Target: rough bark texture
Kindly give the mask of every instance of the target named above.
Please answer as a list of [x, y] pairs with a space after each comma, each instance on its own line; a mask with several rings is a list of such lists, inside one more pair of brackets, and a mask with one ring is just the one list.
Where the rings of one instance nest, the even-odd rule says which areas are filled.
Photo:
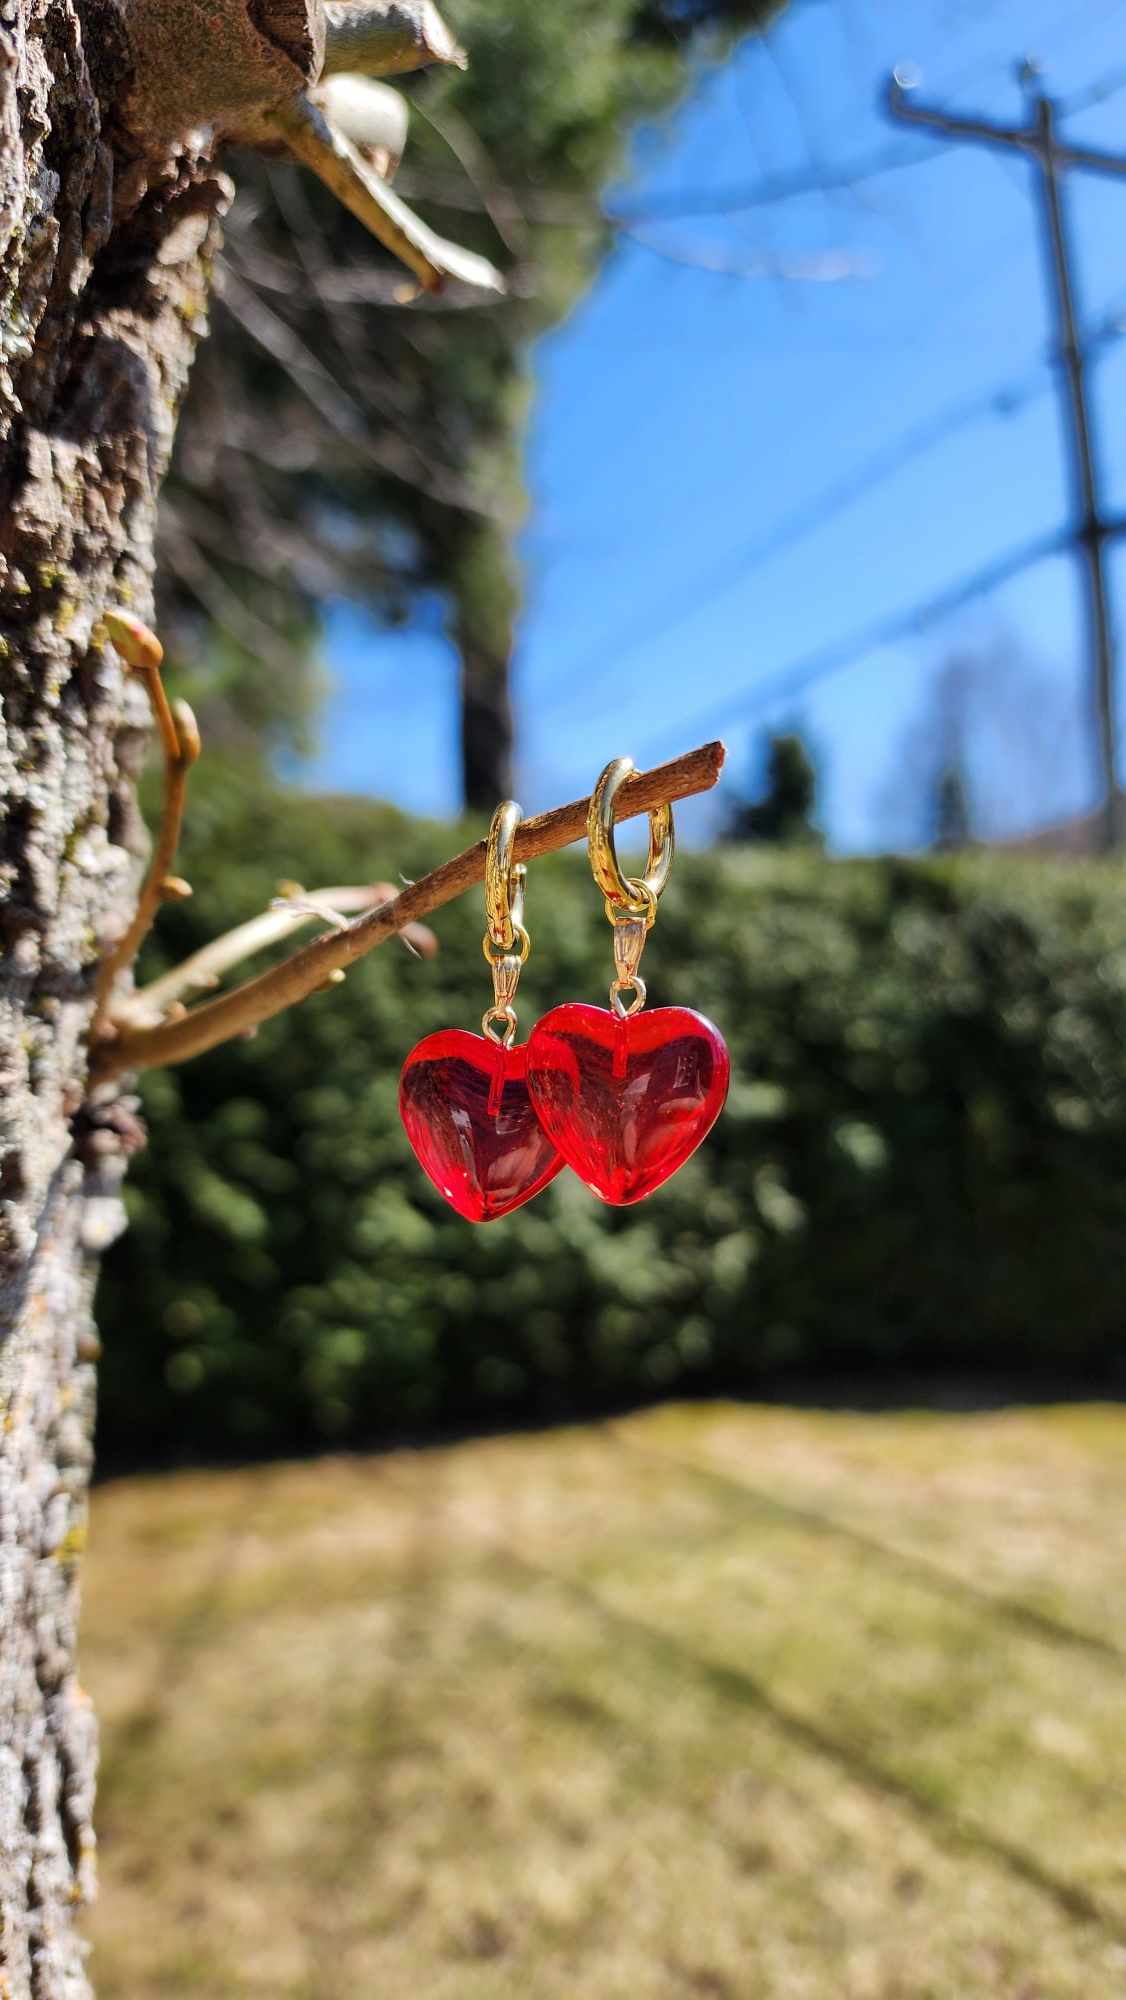
[[119, 1177], [136, 1129], [126, 1100], [85, 1101], [86, 1049], [96, 960], [130, 915], [143, 844], [131, 783], [147, 724], [141, 690], [129, 687], [97, 621], [115, 602], [149, 615], [154, 508], [193, 351], [203, 327], [211, 255], [225, 191], [197, 141], [144, 155], [119, 120], [136, 71], [120, 0], [0, 0], [0, 1082], [0, 1926], [0, 1994], [7, 2000], [76, 2000], [89, 1993], [74, 1912], [92, 1886], [95, 1723], [74, 1671], [77, 1574], [85, 1521], [96, 1344], [88, 1311], [95, 1257], [117, 1228]]

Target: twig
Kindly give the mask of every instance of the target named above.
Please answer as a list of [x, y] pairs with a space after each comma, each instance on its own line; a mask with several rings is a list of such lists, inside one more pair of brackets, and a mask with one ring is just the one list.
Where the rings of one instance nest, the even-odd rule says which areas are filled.
[[618, 234], [657, 257], [681, 267], [747, 279], [776, 279], [793, 283], [835, 284], [843, 282], [874, 279], [879, 273], [879, 263], [870, 253], [856, 253], [837, 247], [789, 260], [758, 252], [748, 257], [730, 257], [722, 250], [703, 244], [677, 246], [657, 240], [648, 229], [626, 222], [615, 222]]
[[159, 670], [164, 652], [157, 637], [139, 620], [122, 611], [106, 611], [103, 620], [110, 639], [129, 668], [143, 675], [165, 756], [165, 783], [161, 822], [152, 857], [132, 921], [102, 962], [96, 987], [94, 1033], [100, 1028], [117, 979], [133, 962], [163, 899], [191, 895], [190, 885], [169, 874], [178, 845], [186, 794], [188, 772], [200, 753], [199, 731], [189, 705], [181, 700], [169, 705]]
[[466, 481], [440, 465], [430, 465], [402, 431], [374, 437], [370, 417], [284, 320], [228, 262], [224, 267], [220, 303], [255, 341], [282, 367], [337, 436], [379, 467], [442, 503], [491, 518], [499, 518], [475, 497]]
[[[230, 635], [250, 656], [265, 656], [278, 665], [285, 664], [296, 670], [302, 662], [300, 653], [279, 628], [272, 625], [247, 604], [222, 573], [204, 554], [199, 540], [184, 527], [173, 503], [163, 509], [160, 542], [162, 556], [187, 591], [199, 604], [217, 629]], [[229, 562], [231, 550], [229, 537], [223, 553]]]
[[[405, 888], [389, 904], [361, 916], [343, 930], [316, 939], [277, 966], [178, 1019], [152, 1028], [126, 1029], [95, 1051], [91, 1065], [94, 1082], [106, 1081], [127, 1071], [178, 1063], [252, 1029], [301, 1000], [391, 936], [472, 888], [484, 876], [485, 842], [481, 841]], [[660, 805], [709, 790], [717, 783], [726, 755], [722, 742], [712, 742], [668, 763], [627, 780], [617, 797], [615, 818], [630, 818]], [[520, 823], [514, 843], [515, 859], [526, 861], [584, 838], [589, 800], [582, 799]]]
[[[365, 886], [337, 886], [320, 889], [310, 899], [290, 889], [293, 908], [277, 905], [223, 934], [147, 985], [127, 996], [113, 1013], [116, 1025], [126, 1027], [156, 1025], [183, 996], [214, 989], [228, 969], [278, 942], [309, 921], [333, 922], [338, 911], [342, 927], [347, 915], [382, 907], [395, 899], [397, 892], [393, 884], [381, 882]], [[407, 924], [399, 935], [422, 957], [432, 957], [437, 949], [433, 933], [420, 924]]]
[[513, 258], [524, 263], [529, 258], [530, 244], [528, 227], [514, 196], [501, 180], [485, 147], [478, 139], [469, 122], [448, 106], [440, 116], [424, 102], [421, 96], [416, 96], [412, 108], [420, 115], [452, 154], [479, 198], [480, 206]]
[[340, 4], [340, 0], [329, 0], [325, 8], [326, 42], [323, 74], [329, 76], [343, 72], [379, 77], [416, 70], [431, 64], [450, 64], [464, 69], [467, 59], [430, 0], [350, 0], [350, 4]]
[[437, 235], [375, 174], [355, 147], [333, 127], [316, 104], [301, 95], [270, 111], [270, 123], [292, 154], [313, 171], [387, 249], [412, 271], [426, 291], [439, 291], [450, 276], [485, 293], [504, 293], [504, 280], [488, 260]]

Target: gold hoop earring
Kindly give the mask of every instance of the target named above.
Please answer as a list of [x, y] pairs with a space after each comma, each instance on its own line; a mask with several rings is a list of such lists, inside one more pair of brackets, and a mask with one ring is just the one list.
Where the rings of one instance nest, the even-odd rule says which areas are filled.
[[530, 952], [530, 938], [524, 922], [526, 867], [514, 860], [514, 842], [522, 811], [516, 801], [506, 800], [494, 812], [486, 846], [484, 955], [492, 973], [493, 1002], [483, 1016], [480, 1036], [461, 1029], [444, 1029], [423, 1038], [408, 1056], [400, 1077], [399, 1108], [407, 1136], [420, 1164], [441, 1195], [468, 1221], [494, 1220], [531, 1200], [561, 1169], [563, 1160], [539, 1123], [530, 1102], [526, 1077], [526, 1046], [516, 1044], [517, 1020], [514, 1002], [521, 972]]
[[[637, 969], [672, 868], [676, 842], [670, 804], [650, 812], [648, 856], [644, 875], [632, 878], [621, 873], [614, 840], [614, 802], [634, 766], [630, 758], [617, 758], [605, 767], [592, 793], [588, 811], [588, 844], [591, 868], [613, 930], [615, 977], [610, 988], [610, 1011], [575, 1002], [557, 1007], [537, 1023], [528, 1041], [528, 1085], [536, 1115], [566, 1161], [601, 1199], [615, 1205], [628, 1205], [649, 1196], [687, 1160], [717, 1119], [728, 1090], [730, 1064], [726, 1045], [715, 1026], [690, 1008], [662, 1008], [642, 1015], [648, 993]], [[634, 995], [628, 1007], [621, 996], [627, 989]]]

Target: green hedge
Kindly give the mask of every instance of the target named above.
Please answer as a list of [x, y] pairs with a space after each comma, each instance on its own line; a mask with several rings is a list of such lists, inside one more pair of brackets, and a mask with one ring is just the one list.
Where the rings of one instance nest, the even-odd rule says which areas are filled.
[[[1121, 1265], [1126, 1223], [1126, 878], [1116, 869], [979, 858], [954, 864], [845, 863], [745, 849], [680, 858], [645, 960], [651, 1003], [690, 1002], [715, 1018], [732, 1044], [734, 1081], [727, 1111], [700, 1154], [647, 1205], [607, 1212], [568, 1175], [515, 1217], [475, 1230], [450, 1213], [417, 1171], [396, 1117], [397, 1070], [414, 1039], [442, 1024], [476, 1026], [489, 994], [475, 897], [439, 914], [440, 958], [427, 964], [387, 945], [327, 991], [245, 1040], [143, 1083], [151, 1143], [131, 1178], [132, 1229], [111, 1257], [102, 1290], [102, 1451], [111, 1457], [275, 1449], [575, 1413], [668, 1391], [747, 1390], [783, 1372], [934, 1368], [1114, 1370], [1122, 1349]], [[194, 805], [185, 862], [198, 894], [163, 915], [149, 971], [265, 905], [281, 875], [316, 883], [419, 872], [449, 850], [453, 835], [362, 803], [279, 795], [215, 782]], [[602, 1000], [610, 973], [610, 936], [582, 855], [536, 863], [528, 887], [534, 950], [521, 992], [522, 1022], [565, 997]]]

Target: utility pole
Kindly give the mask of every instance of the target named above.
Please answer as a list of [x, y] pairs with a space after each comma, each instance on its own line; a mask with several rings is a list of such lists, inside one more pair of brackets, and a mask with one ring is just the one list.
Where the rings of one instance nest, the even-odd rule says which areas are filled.
[[[1042, 201], [1049, 281], [1054, 309], [1055, 349], [1066, 391], [1074, 517], [1073, 541], [1084, 565], [1090, 670], [1102, 799], [1099, 815], [1099, 847], [1108, 853], [1119, 845], [1121, 813], [1117, 780], [1115, 654], [1105, 563], [1106, 543], [1122, 526], [1109, 520], [1102, 508], [1087, 391], [1085, 354], [1078, 335], [1072, 259], [1064, 197], [1065, 174], [1070, 168], [1126, 178], [1126, 157], [1070, 144], [1056, 136], [1056, 106], [1040, 91], [1030, 98], [1031, 122], [1022, 128], [1005, 128], [984, 120], [956, 117], [938, 107], [915, 102], [913, 87], [897, 70], [889, 83], [888, 106], [894, 118], [957, 138], [1019, 149], [1035, 164]], [[1025, 63], [1019, 74], [1026, 85], [1036, 76], [1035, 66]]]

